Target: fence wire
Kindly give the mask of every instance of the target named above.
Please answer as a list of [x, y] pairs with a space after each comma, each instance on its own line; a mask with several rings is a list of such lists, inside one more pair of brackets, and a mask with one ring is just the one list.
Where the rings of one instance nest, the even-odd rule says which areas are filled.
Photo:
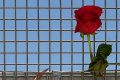
[[[79, 34], [75, 34], [74, 31], [75, 25], [74, 10], [77, 9], [82, 6], [87, 5], [97, 5], [102, 7], [103, 11], [102, 18], [101, 16], [102, 23], [102, 27], [99, 31], [98, 29], [98, 34], [94, 36], [91, 40], [93, 49], [93, 53], [96, 53], [96, 47], [101, 43], [108, 43], [112, 44], [113, 48], [113, 51], [109, 59], [109, 66], [106, 71], [115, 71], [114, 78], [115, 76], [115, 80], [117, 80], [117, 75], [120, 68], [120, 67], [116, 65], [119, 64], [120, 48], [120, 38], [119, 36], [120, 30], [119, 26], [120, 22], [120, 13], [119, 0], [0, 0], [0, 54], [1, 52], [0, 57], [1, 58], [0, 65], [0, 71], [4, 73], [1, 74], [3, 75], [2, 80], [6, 80], [6, 73], [3, 71], [14, 71], [14, 79], [17, 80], [17, 72], [21, 71], [26, 72], [38, 72], [44, 70], [44, 69], [49, 67], [49, 71], [55, 70], [60, 71], [69, 71], [67, 72], [82, 71], [87, 70], [90, 61], [89, 57], [89, 53], [87, 49], [87, 39], [81, 39], [79, 38]], [[28, 73], [25, 73], [26, 76], [26, 80], [28, 80]], [[72, 73], [71, 72], [71, 76], [74, 74]], [[84, 74], [82, 78], [84, 79]], [[71, 80], [74, 78], [72, 77], [71, 77]]]

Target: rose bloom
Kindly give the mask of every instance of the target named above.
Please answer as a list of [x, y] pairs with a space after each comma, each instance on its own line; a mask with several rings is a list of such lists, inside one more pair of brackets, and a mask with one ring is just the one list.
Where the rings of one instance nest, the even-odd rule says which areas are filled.
[[102, 13], [102, 8], [101, 8], [97, 6], [84, 6], [82, 7], [77, 10], [75, 10], [75, 17], [77, 22], [75, 30], [75, 34], [76, 32], [80, 32], [84, 34], [91, 34], [95, 33], [95, 32], [102, 24], [100, 18], [100, 17]]

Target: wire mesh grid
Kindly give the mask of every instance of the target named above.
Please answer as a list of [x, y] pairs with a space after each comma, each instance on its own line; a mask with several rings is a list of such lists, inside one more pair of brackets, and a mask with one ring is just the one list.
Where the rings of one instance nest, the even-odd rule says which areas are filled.
[[[90, 60], [89, 57], [89, 53], [87, 49], [87, 42], [86, 37], [84, 40], [79, 38], [79, 34], [75, 34], [74, 32], [75, 24], [74, 14], [74, 10], [77, 9], [82, 6], [87, 5], [97, 5], [102, 7], [103, 9], [103, 13], [101, 18], [102, 22], [102, 27], [99, 31], [98, 29], [99, 34], [95, 35], [91, 40], [93, 48], [93, 53], [97, 52], [96, 51], [96, 47], [101, 43], [109, 43], [113, 45], [113, 51], [109, 59], [109, 66], [106, 71], [111, 71], [111, 70], [115, 71], [115, 80], [117, 80], [117, 71], [119, 71], [119, 66], [116, 65], [119, 63], [120, 42], [120, 38], [118, 35], [120, 32], [119, 23], [120, 25], [119, 19], [120, 21], [120, 7], [119, 0], [106, 0], [0, 0], [0, 37], [1, 35], [0, 42], [0, 48], [1, 46], [0, 53], [0, 59], [1, 57], [0, 66], [3, 77], [3, 80], [6, 80], [6, 75], [7, 74], [2, 71], [15, 71], [15, 80], [17, 80], [17, 72], [19, 71], [30, 72], [36, 72], [41, 71], [48, 67], [49, 67], [49, 71], [55, 70], [62, 71], [66, 71], [70, 72], [77, 71], [83, 71], [87, 69], [89, 65]], [[26, 80], [28, 80], [28, 73], [26, 73]], [[71, 75], [73, 74], [72, 72]]]

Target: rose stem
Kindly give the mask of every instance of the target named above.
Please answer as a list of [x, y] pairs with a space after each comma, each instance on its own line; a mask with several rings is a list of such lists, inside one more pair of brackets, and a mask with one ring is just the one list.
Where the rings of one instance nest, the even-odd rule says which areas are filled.
[[87, 35], [88, 42], [90, 54], [91, 63], [93, 58], [92, 51], [91, 43], [90, 39], [90, 35]]

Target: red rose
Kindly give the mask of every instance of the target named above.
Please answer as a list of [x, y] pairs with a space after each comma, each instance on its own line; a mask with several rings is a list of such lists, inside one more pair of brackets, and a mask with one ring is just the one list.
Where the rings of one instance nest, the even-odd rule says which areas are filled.
[[102, 24], [100, 18], [100, 17], [102, 13], [102, 8], [101, 8], [97, 6], [84, 6], [82, 7], [77, 10], [75, 10], [75, 17], [77, 22], [75, 30], [75, 32], [80, 32], [84, 34], [90, 34], [95, 33], [95, 32]]

